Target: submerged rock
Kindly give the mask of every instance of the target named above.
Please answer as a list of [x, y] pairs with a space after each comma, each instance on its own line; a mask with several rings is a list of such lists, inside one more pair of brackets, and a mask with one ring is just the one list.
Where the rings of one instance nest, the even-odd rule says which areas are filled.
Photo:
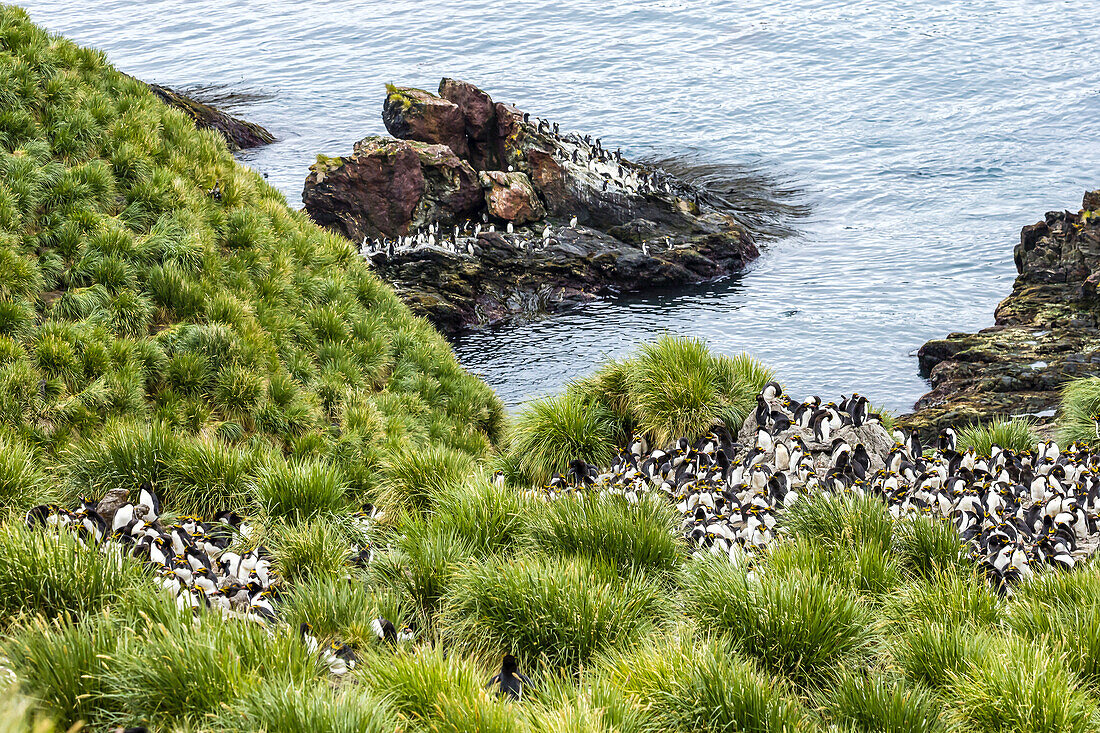
[[275, 137], [262, 126], [230, 115], [214, 107], [170, 89], [156, 84], [147, 84], [151, 91], [167, 104], [182, 111], [190, 117], [199, 129], [214, 129], [223, 135], [230, 150], [234, 151], [262, 146], [275, 142]]
[[381, 276], [390, 281], [412, 307], [448, 333], [489, 325], [517, 315], [555, 310], [616, 292], [713, 280], [738, 271], [759, 254], [752, 238], [731, 214], [710, 203], [705, 192], [662, 171], [633, 162], [603, 147], [601, 140], [561, 133], [553, 124], [492, 100], [487, 93], [465, 82], [443, 78], [439, 97], [418, 89], [389, 87], [382, 117], [389, 131], [401, 140], [365, 138], [348, 158], [319, 157], [306, 181], [302, 199], [311, 218], [359, 242]]
[[1013, 256], [1019, 274], [1011, 294], [995, 309], [996, 324], [975, 334], [955, 333], [923, 345], [917, 354], [922, 374], [930, 379], [932, 390], [917, 401], [914, 414], [903, 417], [901, 422], [928, 435], [945, 427], [1001, 417], [1030, 416], [1041, 425], [1052, 423], [1059, 403], [1059, 390], [1067, 381], [1079, 377], [1100, 375], [1100, 296], [1096, 293], [1100, 277], [1100, 191], [1086, 192], [1080, 212], [1048, 212], [1042, 222], [1023, 228]]

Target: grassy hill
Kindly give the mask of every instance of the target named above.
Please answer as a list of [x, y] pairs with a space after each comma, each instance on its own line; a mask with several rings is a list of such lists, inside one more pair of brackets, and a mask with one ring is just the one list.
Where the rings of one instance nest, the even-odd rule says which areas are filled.
[[0, 507], [51, 497], [69, 497], [154, 480], [169, 503], [182, 510], [207, 512], [241, 500], [250, 474], [270, 462], [318, 462], [338, 473], [350, 504], [372, 496], [387, 475], [387, 454], [428, 449], [453, 460], [479, 461], [499, 435], [503, 410], [491, 390], [459, 368], [447, 343], [424, 320], [415, 318], [354, 254], [347, 241], [312, 224], [256, 173], [236, 163], [217, 133], [196, 130], [189, 118], [161, 103], [144, 85], [114, 70], [99, 52], [79, 47], [33, 26], [19, 9], [0, 9], [0, 417], [2, 432]]

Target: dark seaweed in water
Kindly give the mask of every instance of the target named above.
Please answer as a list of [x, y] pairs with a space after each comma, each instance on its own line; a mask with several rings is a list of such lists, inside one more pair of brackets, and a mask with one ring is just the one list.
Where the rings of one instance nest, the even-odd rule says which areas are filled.
[[715, 162], [704, 150], [685, 153], [646, 157], [643, 162], [677, 177], [699, 190], [703, 201], [716, 208], [731, 214], [760, 240], [768, 242], [797, 234], [797, 221], [810, 215], [810, 209], [803, 190], [791, 182], [780, 180], [774, 173], [732, 162]]

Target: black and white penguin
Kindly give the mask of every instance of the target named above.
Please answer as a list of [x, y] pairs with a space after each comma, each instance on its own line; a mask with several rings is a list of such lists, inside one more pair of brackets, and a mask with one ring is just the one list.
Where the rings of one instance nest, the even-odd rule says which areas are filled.
[[396, 643], [397, 639], [397, 632], [393, 623], [384, 617], [380, 617], [371, 622], [371, 626], [376, 638], [380, 641], [392, 645]]
[[489, 680], [486, 688], [498, 687], [497, 694], [514, 701], [521, 701], [523, 692], [523, 686], [531, 684], [530, 679], [518, 670], [518, 666], [515, 657], [510, 654], [504, 654], [501, 670]]
[[145, 506], [148, 511], [144, 517], [145, 521], [152, 523], [158, 519], [161, 512], [161, 503], [159, 498], [155, 493], [151, 482], [147, 481], [140, 486], [139, 498], [136, 506]]
[[340, 677], [356, 667], [357, 659], [354, 650], [348, 645], [333, 640], [325, 649], [321, 656], [322, 661], [328, 666], [331, 673]]

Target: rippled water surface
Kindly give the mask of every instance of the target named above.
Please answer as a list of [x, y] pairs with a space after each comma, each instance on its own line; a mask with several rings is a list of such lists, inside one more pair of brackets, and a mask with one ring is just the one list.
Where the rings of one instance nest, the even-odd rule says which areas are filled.
[[[1012, 247], [1021, 228], [1051, 209], [1078, 209], [1083, 189], [1100, 186], [1100, 30], [1096, 0], [754, 0], [687, 2], [533, 0], [437, 1], [317, 0], [313, 2], [217, 0], [60, 2], [37, 0], [25, 4], [36, 22], [103, 50], [119, 68], [149, 81], [226, 95], [235, 111], [270, 128], [281, 141], [243, 156], [298, 204], [306, 169], [318, 152], [341, 154], [363, 135], [385, 132], [379, 116], [386, 81], [433, 88], [445, 74], [477, 83], [498, 99], [596, 135], [634, 157], [691, 158], [756, 182], [754, 206], [773, 230], [792, 226], [798, 234], [773, 240], [752, 270], [730, 282], [596, 303], [560, 316], [466, 337], [456, 346], [463, 362], [490, 381], [510, 405], [557, 389], [565, 380], [588, 373], [601, 358], [628, 353], [636, 343], [664, 330], [702, 335], [721, 352], [748, 350], [775, 366], [795, 394], [861, 391], [886, 407], [904, 411], [925, 389], [912, 354], [927, 338], [991, 325], [993, 307], [1012, 288]], [[807, 208], [807, 216], [789, 217], [791, 204]]]

